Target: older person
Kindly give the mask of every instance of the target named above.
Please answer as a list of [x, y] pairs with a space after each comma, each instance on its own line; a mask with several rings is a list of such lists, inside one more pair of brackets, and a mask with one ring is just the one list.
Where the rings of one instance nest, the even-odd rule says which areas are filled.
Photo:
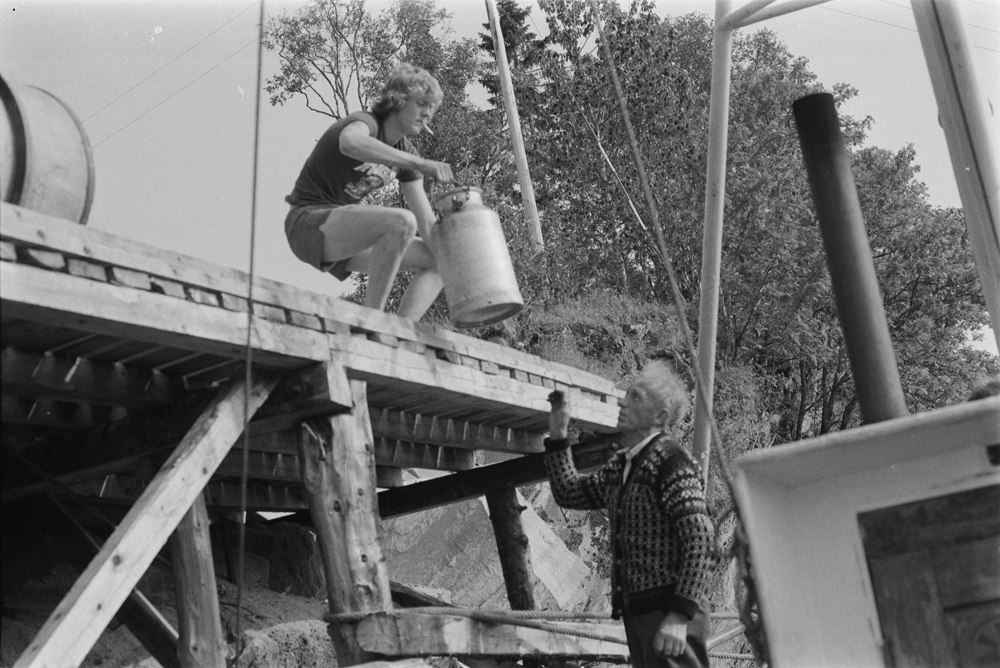
[[571, 405], [561, 391], [551, 393], [550, 436], [545, 440], [546, 464], [554, 497], [561, 506], [574, 509], [607, 509], [611, 528], [613, 617], [623, 618], [633, 666], [643, 668], [709, 665], [706, 643], [710, 629], [706, 604], [711, 576], [716, 563], [713, 525], [707, 511], [699, 468], [688, 450], [667, 436], [666, 431], [683, 417], [689, 405], [687, 389], [666, 363], [649, 363], [619, 402], [618, 428], [623, 432], [622, 448], [598, 471], [585, 475], [576, 470], [567, 438]]
[[[383, 310], [398, 270], [416, 271], [400, 303], [398, 315], [418, 320], [430, 306], [442, 288], [429, 233], [436, 218], [423, 187], [425, 176], [446, 184], [453, 179], [449, 164], [422, 158], [408, 138], [426, 129], [444, 95], [436, 79], [423, 69], [402, 62], [391, 72], [379, 99], [370, 112], [356, 112], [335, 123], [321, 136], [302, 169], [291, 194], [285, 199], [291, 206], [285, 222], [286, 235], [296, 257], [343, 281], [352, 272], [368, 273], [366, 306]], [[361, 204], [366, 195], [398, 178], [406, 209]]]

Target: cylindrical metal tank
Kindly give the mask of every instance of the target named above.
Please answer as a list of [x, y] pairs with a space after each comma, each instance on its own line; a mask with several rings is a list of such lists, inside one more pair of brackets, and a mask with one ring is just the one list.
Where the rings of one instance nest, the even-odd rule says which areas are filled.
[[432, 229], [432, 238], [436, 253], [452, 324], [460, 328], [479, 327], [503, 320], [519, 312], [524, 306], [512, 265], [506, 241], [498, 215], [483, 202], [481, 189], [473, 187], [463, 187], [445, 192], [434, 198], [433, 205], [439, 219]]
[[94, 166], [91, 148], [82, 125], [73, 112], [58, 98], [37, 87], [10, 83], [0, 77], [0, 193], [3, 201], [67, 220], [86, 224], [93, 198], [94, 186]]

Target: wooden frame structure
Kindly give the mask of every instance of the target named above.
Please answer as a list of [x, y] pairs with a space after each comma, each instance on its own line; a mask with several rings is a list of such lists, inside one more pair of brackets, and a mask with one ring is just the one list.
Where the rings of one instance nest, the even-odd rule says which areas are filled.
[[[254, 279], [254, 304], [247, 302], [248, 275], [4, 203], [0, 207], [0, 286], [4, 448], [35, 471], [39, 461], [60, 466], [3, 492], [4, 503], [44, 494], [77, 495], [96, 501], [131, 504], [130, 510], [103, 547], [86, 537], [93, 558], [16, 666], [74, 666], [80, 663], [121, 606], [130, 627], [152, 629], [138, 636], [166, 666], [224, 665], [224, 648], [219, 627], [205, 512], [239, 509], [242, 462], [237, 447], [246, 423], [249, 434], [248, 509], [310, 512], [321, 545], [332, 613], [391, 612], [388, 578], [376, 531], [378, 519], [490, 493], [500, 506], [506, 489], [544, 479], [540, 451], [548, 413], [547, 395], [556, 387], [575, 394], [575, 422], [595, 432], [613, 431], [620, 392], [605, 379], [508, 348], [263, 279]], [[429, 649], [447, 645], [455, 655], [514, 656], [547, 653], [624, 657], [624, 646], [541, 631], [506, 633], [489, 624], [463, 619], [460, 643], [446, 615], [419, 618]], [[133, 592], [139, 578], [169, 543], [180, 595], [180, 629], [175, 631]], [[431, 651], [409, 646], [401, 629], [396, 651], [359, 644], [356, 623], [333, 623], [330, 631], [343, 665], [365, 662], [380, 654], [410, 656]], [[401, 487], [401, 468], [439, 469], [453, 474]], [[611, 445], [608, 438], [579, 448], [581, 466], [600, 464]], [[477, 451], [504, 452], [511, 461], [477, 469]], [[251, 385], [245, 379], [249, 321], [253, 364]]]

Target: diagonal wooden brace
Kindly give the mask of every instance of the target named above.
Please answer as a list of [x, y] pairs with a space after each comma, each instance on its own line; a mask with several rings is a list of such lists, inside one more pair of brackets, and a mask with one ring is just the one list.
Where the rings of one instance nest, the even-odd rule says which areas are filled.
[[190, 508], [224, 457], [243, 431], [245, 401], [248, 415], [252, 415], [268, 397], [276, 382], [274, 378], [257, 379], [248, 390], [244, 381], [234, 381], [223, 388], [198, 419], [98, 554], [57, 607], [16, 663], [15, 667], [42, 666], [50, 668], [79, 666], [116, 612]]

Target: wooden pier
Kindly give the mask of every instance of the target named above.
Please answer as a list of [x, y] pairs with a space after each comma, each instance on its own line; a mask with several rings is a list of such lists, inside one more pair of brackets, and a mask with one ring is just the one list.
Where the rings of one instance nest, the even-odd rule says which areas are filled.
[[[94, 558], [22, 656], [16, 666], [77, 666], [117, 612], [163, 665], [223, 665], [225, 647], [219, 627], [206, 513], [237, 510], [241, 506], [242, 440], [245, 425], [249, 434], [248, 511], [310, 511], [323, 553], [331, 613], [373, 613], [369, 621], [330, 624], [340, 665], [438, 652], [474, 656], [563, 655], [624, 657], [624, 645], [536, 630], [511, 631], [465, 618], [456, 622], [442, 616], [403, 621], [385, 616], [392, 610], [387, 573], [376, 530], [379, 519], [506, 490], [545, 478], [540, 456], [552, 389], [574, 392], [575, 424], [600, 434], [614, 430], [619, 391], [605, 379], [510, 348], [255, 277], [250, 303], [248, 275], [4, 203], [0, 209], [0, 278], [3, 445], [12, 458], [45, 471], [3, 491], [4, 503], [46, 494], [73, 495], [131, 506], [125, 517], [104, 545], [89, 543]], [[175, 632], [133, 587], [169, 540], [178, 585], [181, 628]], [[581, 466], [595, 466], [607, 455], [610, 439], [599, 439], [578, 451]], [[452, 475], [402, 486], [403, 468], [447, 470]], [[477, 467], [478, 451], [506, 453], [510, 461]], [[248, 353], [253, 363], [249, 385], [245, 368]], [[421, 646], [408, 642], [417, 627]]]

